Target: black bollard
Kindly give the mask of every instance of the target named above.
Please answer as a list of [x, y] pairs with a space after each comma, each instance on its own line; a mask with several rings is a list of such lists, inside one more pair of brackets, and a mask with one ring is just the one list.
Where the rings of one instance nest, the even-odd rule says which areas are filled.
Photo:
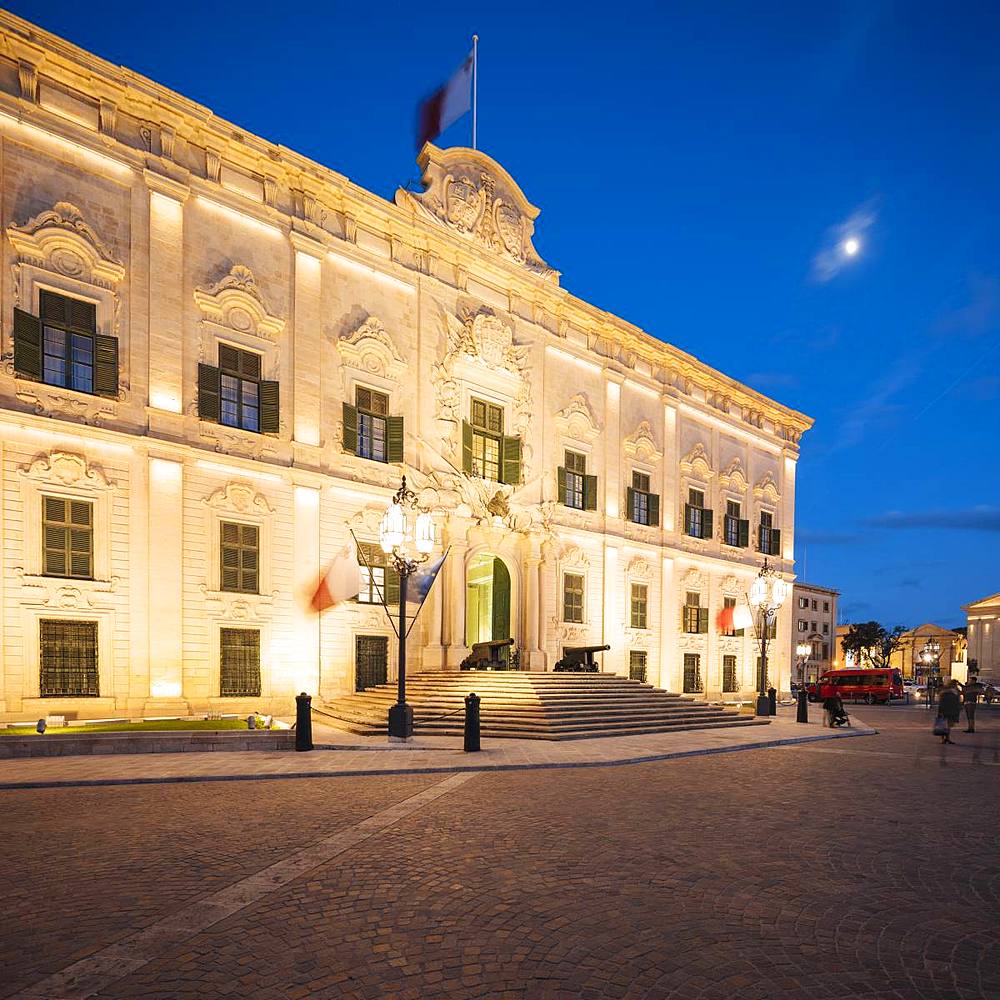
[[465, 697], [464, 748], [464, 752], [477, 752], [481, 750], [480, 735], [480, 699], [475, 693], [471, 693]]
[[776, 715], [777, 702], [776, 695], [776, 689], [772, 686], [767, 691], [769, 715]]
[[797, 714], [796, 719], [797, 723], [808, 723], [808, 697], [806, 689], [800, 689], [797, 696]]
[[296, 696], [295, 751], [313, 751], [311, 719], [311, 696], [304, 692]]

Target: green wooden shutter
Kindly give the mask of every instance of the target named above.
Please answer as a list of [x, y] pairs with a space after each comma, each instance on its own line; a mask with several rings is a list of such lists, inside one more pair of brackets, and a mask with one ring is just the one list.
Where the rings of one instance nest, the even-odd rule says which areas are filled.
[[471, 474], [473, 470], [473, 428], [468, 422], [463, 420], [462, 427], [462, 465], [463, 471], [467, 474]]
[[698, 608], [697, 621], [698, 619], [698, 631], [700, 634], [704, 634], [708, 632], [709, 619], [709, 608]]
[[648, 502], [649, 504], [649, 524], [657, 527], [660, 523], [660, 497], [656, 494], [649, 494]]
[[511, 582], [509, 572], [503, 560], [494, 556], [493, 567], [492, 640], [505, 639], [510, 638], [510, 614]]
[[357, 451], [357, 412], [356, 407], [346, 402], [343, 403], [343, 423], [342, 440], [344, 451], [355, 455]]
[[689, 526], [691, 523], [691, 517], [692, 505], [688, 503], [685, 503], [684, 508], [684, 521], [683, 530], [685, 534], [689, 534]]
[[566, 470], [564, 466], [559, 466], [557, 472], [558, 503], [566, 504]]
[[597, 475], [584, 475], [583, 501], [585, 510], [597, 510]]
[[386, 418], [387, 453], [387, 462], [392, 463], [402, 463], [404, 459], [404, 427], [403, 416], [391, 416]]
[[199, 363], [198, 370], [198, 410], [200, 419], [218, 422], [220, 415], [221, 376], [219, 368]]
[[749, 520], [741, 520], [738, 521], [738, 545], [741, 547], [749, 547]]
[[259, 382], [260, 422], [260, 429], [262, 433], [275, 434], [279, 433], [280, 427], [279, 383], [275, 381], [265, 381]]
[[779, 555], [781, 550], [780, 544], [781, 538], [781, 533], [780, 529], [772, 529], [771, 536], [771, 545], [770, 554], [775, 555]]
[[521, 458], [522, 454], [521, 439], [516, 436], [505, 436], [502, 440], [503, 458], [502, 474], [502, 483], [516, 485], [521, 483]]
[[96, 394], [113, 398], [117, 398], [119, 386], [119, 350], [118, 339], [114, 337], [96, 334], [94, 338], [95, 344], [95, 367], [94, 388]]
[[36, 317], [15, 307], [13, 314], [13, 329], [14, 367], [17, 374], [40, 380], [42, 376], [42, 322]]
[[635, 505], [634, 501], [635, 495], [635, 490], [631, 487], [626, 487], [626, 517], [628, 521], [634, 521]]
[[398, 610], [398, 606], [400, 598], [400, 580], [398, 572], [393, 567], [387, 567], [385, 571], [385, 583], [384, 592], [385, 603], [389, 611]]
[[702, 538], [709, 539], [713, 538], [713, 511], [706, 508], [702, 512], [703, 521], [702, 528], [703, 526]]

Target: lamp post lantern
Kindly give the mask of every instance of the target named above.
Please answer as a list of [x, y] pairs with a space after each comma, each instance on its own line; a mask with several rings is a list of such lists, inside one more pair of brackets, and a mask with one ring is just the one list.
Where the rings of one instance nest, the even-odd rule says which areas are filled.
[[765, 561], [760, 572], [751, 585], [748, 600], [750, 607], [757, 613], [759, 622], [758, 634], [761, 650], [760, 665], [758, 673], [758, 694], [755, 712], [756, 716], [766, 716], [770, 714], [767, 690], [767, 653], [769, 638], [769, 631], [778, 611], [788, 596], [789, 587], [783, 578]]
[[941, 645], [931, 637], [924, 645], [920, 653], [920, 657], [927, 675], [926, 688], [926, 702], [928, 709], [933, 705], [934, 694], [937, 684], [937, 676], [940, 671], [939, 661], [941, 652]]
[[806, 675], [806, 667], [808, 659], [812, 652], [812, 647], [810, 643], [804, 641], [797, 644], [796, 651], [800, 685], [804, 686], [807, 680]]
[[416, 493], [407, 487], [404, 475], [400, 487], [392, 498], [380, 523], [379, 536], [380, 545], [399, 577], [397, 698], [396, 704], [390, 707], [388, 714], [388, 730], [390, 741], [403, 741], [411, 739], [413, 730], [413, 709], [406, 704], [406, 647], [408, 586], [411, 575], [427, 560], [435, 544], [435, 527], [433, 518], [429, 512], [419, 510]]

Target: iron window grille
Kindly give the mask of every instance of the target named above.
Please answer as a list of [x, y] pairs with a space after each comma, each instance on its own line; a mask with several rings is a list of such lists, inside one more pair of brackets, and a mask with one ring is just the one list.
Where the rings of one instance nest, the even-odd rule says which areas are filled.
[[683, 693], [687, 694], [696, 693], [701, 693], [703, 689], [700, 668], [700, 654], [684, 654], [683, 681]]
[[39, 623], [40, 677], [40, 693], [42, 697], [99, 697], [97, 634], [97, 623], [93, 621], [78, 621], [58, 619], [41, 619]]
[[87, 501], [45, 496], [43, 500], [43, 575], [83, 579], [93, 579], [93, 504]]
[[579, 574], [566, 573], [564, 577], [563, 598], [563, 620], [568, 623], [582, 624], [584, 620], [584, 577]]
[[259, 530], [257, 526], [230, 522], [220, 522], [220, 587], [221, 591], [254, 594], [259, 593]]
[[368, 688], [386, 684], [388, 680], [388, 636], [357, 635], [355, 645], [355, 690], [360, 693]]
[[737, 680], [737, 659], [735, 655], [723, 655], [722, 683], [722, 689], [724, 693], [731, 693], [736, 692], [740, 689]]
[[632, 629], [647, 629], [648, 594], [648, 588], [646, 584], [638, 583], [631, 583], [630, 620]]
[[231, 628], [222, 627], [220, 631], [220, 696], [225, 697], [259, 697], [261, 693], [260, 658], [260, 631], [255, 629]]
[[645, 650], [631, 650], [629, 657], [629, 675], [630, 679], [646, 683], [647, 679], [647, 654]]

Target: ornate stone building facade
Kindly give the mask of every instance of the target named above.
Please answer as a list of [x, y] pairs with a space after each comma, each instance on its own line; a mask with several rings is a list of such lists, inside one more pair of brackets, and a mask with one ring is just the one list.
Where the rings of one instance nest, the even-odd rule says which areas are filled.
[[[0, 179], [2, 222], [0, 415], [2, 599], [0, 603], [0, 710], [5, 718], [34, 718], [52, 711], [94, 717], [194, 710], [286, 709], [303, 688], [329, 698], [394, 673], [392, 629], [371, 598], [377, 583], [392, 591], [391, 573], [373, 565], [360, 600], [315, 619], [302, 602], [324, 565], [355, 535], [371, 555], [381, 514], [403, 471], [437, 518], [450, 557], [410, 640], [418, 669], [457, 668], [474, 640], [513, 637], [523, 669], [550, 670], [565, 644], [610, 644], [603, 669], [640, 676], [669, 689], [737, 693], [754, 687], [754, 638], [717, 632], [716, 613], [743, 596], [765, 557], [791, 580], [797, 446], [810, 421], [564, 290], [531, 241], [538, 212], [503, 168], [479, 151], [423, 149], [424, 190], [385, 201], [312, 161], [246, 133], [189, 100], [3, 13], [0, 17]], [[779, 619], [772, 680], [788, 686], [792, 608]]]

